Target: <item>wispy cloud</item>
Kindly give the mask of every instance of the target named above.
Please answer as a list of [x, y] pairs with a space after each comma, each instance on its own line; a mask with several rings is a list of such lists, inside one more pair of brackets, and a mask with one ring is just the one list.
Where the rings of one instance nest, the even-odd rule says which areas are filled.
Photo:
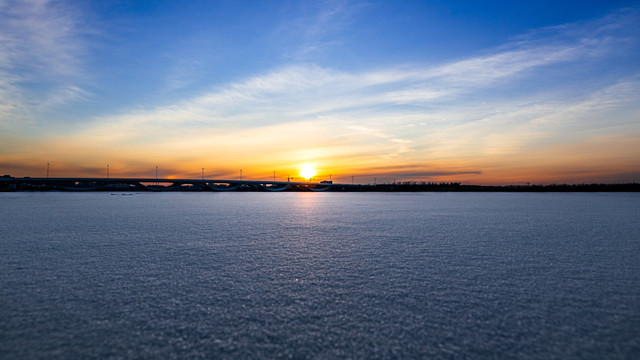
[[58, 3], [53, 3], [47, 0], [13, 1], [0, 1], [0, 126], [10, 124], [15, 127], [15, 122], [32, 119], [31, 113], [49, 105], [58, 104], [67, 100], [77, 98], [78, 94], [85, 93], [75, 83], [81, 70], [80, 58], [82, 47], [78, 32], [78, 19], [74, 12]]
[[76, 20], [71, 12], [46, 0], [34, 0], [30, 1], [5, 1], [0, 3], [2, 34], [1, 46], [4, 54], [3, 66], [9, 66], [17, 70], [31, 70], [22, 72], [23, 77], [29, 74], [39, 77], [53, 77], [61, 75], [74, 75], [77, 69], [77, 57], [79, 50], [77, 40]]
[[294, 11], [299, 15], [283, 24], [274, 32], [273, 37], [281, 39], [283, 42], [290, 43], [283, 56], [296, 61], [308, 61], [316, 56], [322, 56], [325, 51], [343, 44], [343, 31], [363, 9], [367, 8], [367, 3], [359, 1], [332, 0], [320, 2], [308, 2], [296, 3], [303, 11]]
[[[257, 127], [270, 124], [312, 119], [328, 115], [357, 119], [357, 114], [371, 114], [383, 111], [393, 117], [400, 108], [403, 115], [416, 115], [426, 107], [448, 105], [469, 94], [486, 101], [479, 93], [500, 85], [508, 86], [515, 81], [539, 82], [539, 76], [545, 76], [544, 68], [567, 64], [567, 68], [580, 64], [595, 53], [609, 52], [610, 56], [615, 55], [615, 46], [598, 47], [599, 42], [585, 42], [586, 33], [592, 39], [593, 33], [585, 31], [572, 42], [550, 43], [542, 45], [536, 40], [528, 43], [521, 40], [509, 46], [505, 46], [491, 53], [431, 67], [407, 66], [357, 73], [350, 73], [307, 64], [290, 66], [241, 81], [221, 86], [210, 92], [175, 104], [106, 119], [108, 123], [118, 122], [159, 124], [164, 123], [190, 127], [194, 126], [215, 127], [223, 126], [242, 127]], [[403, 104], [410, 107], [418, 106], [420, 110], [403, 108]]]

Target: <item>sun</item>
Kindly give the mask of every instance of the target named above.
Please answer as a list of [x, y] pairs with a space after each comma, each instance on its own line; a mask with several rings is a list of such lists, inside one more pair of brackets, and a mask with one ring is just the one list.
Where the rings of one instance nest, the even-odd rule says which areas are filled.
[[300, 172], [300, 176], [308, 180], [316, 175], [316, 172], [314, 168], [310, 165], [304, 165], [301, 170]]

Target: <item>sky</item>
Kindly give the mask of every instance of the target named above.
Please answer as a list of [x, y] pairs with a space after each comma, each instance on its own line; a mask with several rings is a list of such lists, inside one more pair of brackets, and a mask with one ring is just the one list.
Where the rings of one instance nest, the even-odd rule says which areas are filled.
[[152, 177], [173, 178], [201, 178], [236, 179], [264, 179], [295, 180], [305, 165], [315, 168], [317, 180], [364, 183], [403, 181], [460, 182], [470, 184], [640, 182], [640, 2], [634, 1], [239, 1], [94, 1], [0, 0], [0, 175], [42, 177], [50, 166], [50, 177], [86, 176], [105, 177], [108, 166], [111, 177]]

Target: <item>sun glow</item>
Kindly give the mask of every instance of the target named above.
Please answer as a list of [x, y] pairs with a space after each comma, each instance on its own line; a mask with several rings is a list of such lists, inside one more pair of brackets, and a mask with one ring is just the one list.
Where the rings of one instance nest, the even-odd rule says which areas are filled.
[[301, 170], [300, 172], [300, 176], [308, 180], [316, 175], [316, 171], [315, 170], [312, 166], [308, 165], [304, 165]]

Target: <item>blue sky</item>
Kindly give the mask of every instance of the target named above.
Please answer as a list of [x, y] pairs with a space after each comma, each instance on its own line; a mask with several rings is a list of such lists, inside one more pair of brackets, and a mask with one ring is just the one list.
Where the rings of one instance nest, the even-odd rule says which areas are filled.
[[242, 167], [247, 177], [270, 178], [273, 171], [289, 175], [305, 164], [313, 164], [321, 175], [349, 179], [353, 174], [363, 181], [396, 179], [482, 183], [640, 181], [640, 7], [637, 1], [488, 1], [0, 1], [0, 172], [21, 176], [37, 176], [47, 162], [53, 163], [58, 175], [101, 176], [106, 164], [123, 176], [144, 175], [159, 164], [165, 176], [198, 177], [203, 166], [211, 177], [231, 177]]

